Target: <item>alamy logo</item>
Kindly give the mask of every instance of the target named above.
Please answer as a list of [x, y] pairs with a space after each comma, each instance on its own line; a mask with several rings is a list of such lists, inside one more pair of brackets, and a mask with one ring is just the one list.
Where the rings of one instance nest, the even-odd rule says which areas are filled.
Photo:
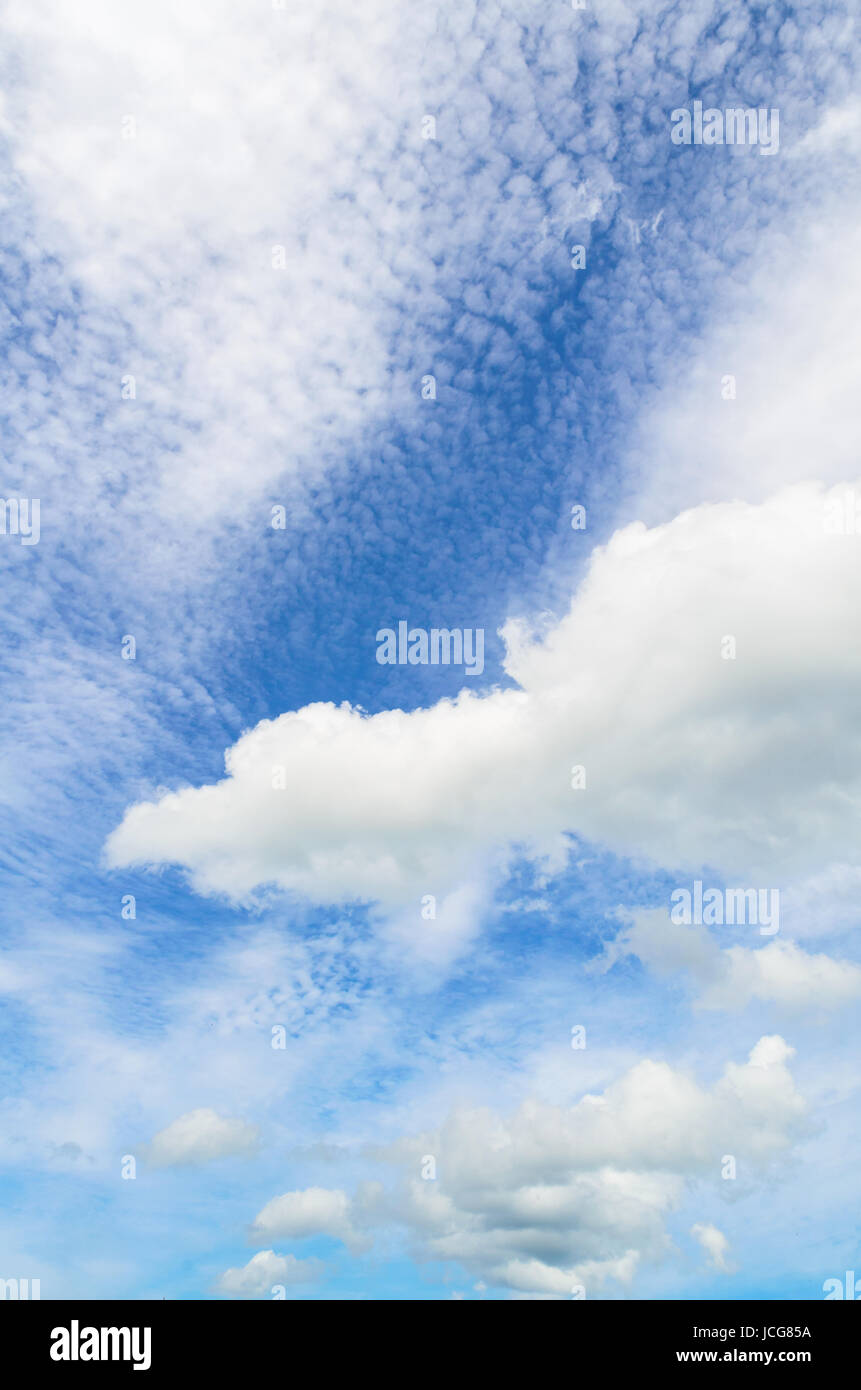
[[695, 880], [692, 893], [689, 889], [675, 889], [671, 895], [671, 921], [676, 924], [689, 925], [725, 925], [742, 924], [759, 925], [761, 935], [774, 935], [779, 929], [779, 889], [708, 888], [704, 892], [702, 881]]
[[101, 1327], [86, 1326], [81, 1328], [78, 1320], [72, 1320], [70, 1328], [56, 1326], [51, 1333], [50, 1357], [56, 1361], [134, 1361], [133, 1370], [148, 1370], [151, 1365], [151, 1328]]
[[0, 498], [0, 534], [20, 536], [22, 545], [37, 545], [40, 538], [40, 499], [13, 498], [7, 499]]
[[40, 1300], [40, 1279], [0, 1279], [0, 1300]]
[[379, 630], [376, 635], [377, 648], [376, 659], [379, 664], [441, 665], [464, 665], [466, 676], [479, 676], [484, 670], [484, 629], [437, 629], [409, 628], [407, 621], [399, 621], [397, 631], [388, 628]]
[[861, 499], [854, 489], [849, 488], [827, 498], [824, 505], [823, 518], [823, 528], [826, 534], [837, 535], [861, 535]]
[[845, 1282], [837, 1278], [827, 1279], [822, 1286], [826, 1301], [833, 1300], [840, 1300], [861, 1301], [861, 1279], [856, 1283], [854, 1271], [845, 1271]]
[[779, 148], [779, 110], [775, 108], [708, 108], [704, 112], [702, 102], [694, 101], [692, 111], [686, 108], [677, 108], [671, 112], [671, 141], [678, 145], [758, 145], [761, 156], [776, 153]]

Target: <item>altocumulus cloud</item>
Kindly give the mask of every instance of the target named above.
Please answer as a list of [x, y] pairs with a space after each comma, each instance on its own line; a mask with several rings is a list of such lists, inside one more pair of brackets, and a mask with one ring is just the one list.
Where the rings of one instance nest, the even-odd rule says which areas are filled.
[[[14, 2], [8, 13], [16, 60], [3, 114], [13, 164], [43, 245], [86, 296], [88, 310], [125, 327], [125, 362], [111, 362], [112, 347], [100, 340], [84, 373], [76, 362], [75, 381], [91, 396], [94, 377], [105, 398], [117, 397], [121, 372], [132, 375], [156, 442], [141, 458], [122, 451], [126, 496], [116, 509], [130, 521], [180, 527], [186, 547], [196, 523], [235, 522], [278, 480], [282, 489], [341, 464], [357, 436], [374, 437], [383, 419], [416, 414], [418, 382], [456, 302], [471, 352], [479, 344], [499, 365], [516, 359], [512, 325], [534, 334], [532, 301], [521, 264], [524, 221], [537, 242], [543, 218], [580, 222], [583, 238], [615, 185], [609, 170], [616, 139], [601, 122], [591, 130], [588, 180], [543, 124], [583, 128], [568, 72], [553, 50], [562, 43], [574, 68], [584, 28], [565, 5], [549, 11], [535, 31], [542, 80], [536, 81], [523, 52], [524, 21], [497, 6], [400, 7], [372, 0], [359, 11], [347, 0], [328, 0], [311, 11], [292, 5], [244, 13], [226, 0], [175, 7], [162, 0], [121, 5], [91, 0], [58, 23], [54, 14]], [[460, 299], [480, 248], [511, 321], [502, 329], [492, 300], [476, 287], [469, 315]], [[92, 509], [99, 475], [88, 459], [75, 489], [63, 488], [67, 506]], [[32, 375], [19, 399], [22, 438], [39, 407]], [[633, 21], [623, 12], [605, 29], [623, 53]], [[438, 135], [425, 141], [421, 131], [431, 93]], [[61, 485], [63, 461], [43, 462], [51, 484]]]

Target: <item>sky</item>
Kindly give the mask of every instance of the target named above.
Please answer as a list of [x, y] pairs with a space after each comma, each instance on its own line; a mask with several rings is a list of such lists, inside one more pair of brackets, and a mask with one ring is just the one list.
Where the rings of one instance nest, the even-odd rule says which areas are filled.
[[[138, 0], [8, 1], [0, 61], [3, 600], [0, 628], [0, 1279], [39, 1279], [42, 1299], [823, 1299], [823, 1284], [861, 1266], [858, 1206], [861, 804], [861, 474], [858, 466], [861, 111], [855, 5], [646, 0], [440, 0], [436, 5]], [[672, 132], [694, 109], [764, 112], [772, 141], [678, 143]], [[462, 633], [473, 662], [423, 660], [422, 633]], [[416, 659], [380, 661], [403, 623]]]

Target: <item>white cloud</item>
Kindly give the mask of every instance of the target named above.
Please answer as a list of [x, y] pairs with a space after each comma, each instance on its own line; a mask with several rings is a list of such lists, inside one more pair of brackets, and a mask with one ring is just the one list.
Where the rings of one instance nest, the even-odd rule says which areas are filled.
[[[676, 24], [640, 5], [606, 5], [595, 50], [610, 87], [582, 125], [589, 149], [558, 154], [550, 136], [572, 128], [574, 65], [558, 59], [560, 35], [581, 21], [564, 3], [550, 9], [542, 40], [550, 65], [526, 72], [519, 11], [535, 44], [534, 5], [403, 8], [396, 23], [387, 4], [243, 11], [223, 0], [192, 0], [184, 7], [99, 1], [41, 10], [15, 0], [6, 14], [17, 36], [3, 126], [35, 220], [25, 233], [42, 290], [65, 278], [75, 314], [44, 313], [57, 324], [35, 347], [58, 373], [48, 386], [40, 359], [15, 342], [23, 382], [14, 415], [27, 468], [49, 476], [65, 539], [112, 580], [104, 589], [119, 611], [146, 554], [170, 598], [210, 575], [190, 535], [219, 517], [247, 538], [240, 513], [261, 491], [337, 463], [345, 440], [368, 442], [381, 415], [408, 413], [425, 344], [464, 294], [465, 341], [487, 343], [488, 360], [504, 363], [539, 340], [527, 303], [542, 316], [548, 301], [526, 288], [538, 259], [529, 247], [544, 211], [588, 224], [618, 201], [602, 155], [623, 136], [637, 148], [631, 95], [650, 90], [639, 78], [653, 68], [684, 84], [694, 55], [702, 73], [725, 40], [703, 41], [714, 7], [706, 4]], [[809, 672], [801, 659], [813, 624], [802, 595], [799, 673], [768, 658], [737, 682], [750, 703], [708, 722], [710, 684], [668, 667], [653, 640], [678, 644], [696, 669], [712, 648], [665, 603], [640, 646], [631, 611], [602, 580], [598, 608], [556, 632], [564, 659], [514, 693], [367, 724], [350, 711], [306, 711], [307, 758], [278, 726], [300, 784], [292, 810], [263, 834], [271, 809], [249, 780], [209, 799], [197, 843], [184, 801], [176, 842], [203, 888], [239, 893], [268, 880], [320, 897], [365, 894], [396, 905], [392, 939], [408, 939], [412, 900], [426, 958], [442, 959], [474, 933], [485, 865], [508, 840], [535, 835], [542, 849], [566, 826], [662, 857], [697, 857], [716, 829], [722, 858], [745, 865], [764, 853], [790, 865], [799, 844], [819, 864], [838, 817], [855, 799], [847, 768], [817, 776], [821, 739], [801, 769], [803, 796], [764, 728], [802, 749], [836, 678], [856, 675], [813, 645]], [[197, 1060], [224, 1099], [245, 1094], [251, 1067], [257, 1096], [280, 1096], [295, 1055], [258, 1068], [260, 1027], [283, 1017], [299, 1032], [359, 989], [351, 975], [280, 973], [274, 1000], [267, 972], [272, 946], [254, 946], [260, 973], [194, 983], [194, 1005], [163, 1039], [122, 1036], [91, 1008], [93, 959], [80, 963], [80, 933], [69, 946], [78, 1004], [42, 976], [13, 969], [6, 982], [18, 989], [35, 979], [48, 1057], [65, 1057], [11, 1136], [57, 1124], [42, 1102], [46, 1094], [108, 1153], [120, 1106], [164, 1110], [165, 1097], [187, 1088]], [[138, 678], [139, 703], [110, 695], [107, 660], [66, 644], [64, 607], [56, 630], [29, 621], [18, 660], [44, 646], [38, 698], [11, 721], [10, 766], [19, 766], [22, 727], [38, 736], [50, 772], [79, 791], [107, 749], [112, 787], [130, 784], [129, 746], [162, 719], [161, 767], [177, 762], [173, 714], [218, 708], [191, 672], [168, 694]], [[846, 473], [856, 407], [850, 353], [805, 377], [804, 341], [836, 258], [856, 263], [849, 242], [819, 238], [813, 276], [779, 316], [774, 295], [754, 299], [753, 310], [778, 326], [746, 391], [765, 404], [744, 445], [745, 471], [758, 430], [774, 469], [769, 483], [808, 472], [824, 438], [828, 476]], [[440, 113], [445, 175], [428, 180], [411, 142], [426, 103]], [[304, 1050], [328, 1058], [392, 1036], [381, 1010], [358, 1036], [353, 1021]], [[212, 635], [187, 618], [158, 632], [160, 643], [212, 650], [231, 619], [215, 602]], [[698, 441], [693, 476], [711, 475], [710, 435], [694, 401], [666, 472]], [[660, 664], [681, 695], [653, 710], [648, 680], [633, 739], [620, 737], [629, 702]], [[716, 540], [701, 517], [689, 539], [705, 556], [703, 624], [715, 623]], [[788, 554], [742, 570], [742, 580], [799, 594]], [[501, 1257], [512, 1288], [560, 1279], [519, 1250]], [[851, 311], [844, 273], [823, 337], [851, 341]], [[568, 764], [589, 761], [588, 815], [569, 813]], [[761, 204], [733, 197], [727, 220], [741, 243], [760, 222]], [[688, 739], [662, 780], [648, 740], [669, 741], [677, 717]], [[577, 1264], [587, 1277], [628, 1277], [637, 1252]], [[139, 400], [128, 424], [115, 408], [119, 372], [137, 372]], [[806, 385], [789, 400], [800, 446], [784, 461], [786, 379]], [[120, 851], [148, 859], [155, 847], [130, 823]], [[199, 1055], [206, 989], [220, 1044]], [[668, 547], [653, 558], [685, 589], [692, 578]], [[840, 45], [824, 42], [815, 67], [820, 83], [832, 76]], [[439, 894], [437, 936], [418, 914], [418, 895]], [[274, 241], [285, 243], [286, 267], [276, 282], [264, 259]], [[580, 409], [560, 372], [554, 418]], [[721, 31], [743, 47], [746, 16], [740, 8]], [[136, 142], [122, 142], [118, 126], [130, 107], [139, 118]], [[637, 652], [627, 664], [613, 648], [615, 622]], [[50, 804], [30, 756], [30, 800]], [[855, 591], [832, 623], [849, 631]], [[641, 302], [619, 297], [631, 319], [652, 295], [653, 280]], [[487, 285], [467, 284], [479, 250]], [[698, 785], [695, 752], [716, 754]], [[665, 251], [667, 280], [689, 264]], [[737, 490], [762, 493], [753, 468]], [[780, 357], [780, 340], [798, 327], [792, 353]], [[780, 612], [783, 639], [793, 623], [790, 600]], [[600, 601], [609, 602], [609, 634], [601, 637]], [[154, 851], [172, 859], [170, 826]], [[655, 22], [665, 46], [650, 45], [646, 24]], [[344, 767], [326, 754], [332, 728]], [[11, 622], [25, 610], [13, 594], [6, 606]], [[674, 235], [669, 214], [661, 225], [662, 248]], [[610, 675], [610, 706], [601, 708], [603, 677]], [[539, 144], [528, 178], [520, 160]], [[751, 636], [768, 630], [767, 603]]]
[[[861, 407], [851, 366], [855, 349], [835, 354], [834, 344], [858, 344], [857, 306], [861, 288], [858, 200], [846, 193], [846, 181], [858, 161], [851, 144], [843, 151], [844, 165], [828, 163], [825, 186], [817, 190], [818, 216], [810, 217], [810, 194], [797, 212], [760, 236], [756, 258], [747, 273], [725, 279], [719, 307], [705, 333], [667, 357], [666, 377], [650, 401], [646, 396], [637, 425], [633, 452], [637, 462], [647, 459], [630, 504], [649, 521], [662, 520], [685, 507], [730, 497], [759, 502], [784, 485], [816, 478], [829, 486], [857, 474], [854, 442], [861, 428]], [[836, 125], [857, 121], [857, 106], [832, 115]], [[741, 244], [743, 228], [729, 225], [726, 241]], [[833, 265], [846, 267], [837, 284]]]
[[[401, 907], [427, 893], [444, 894], [482, 876], [511, 842], [524, 842], [536, 852], [559, 853], [561, 832], [572, 831], [621, 852], [689, 870], [707, 862], [720, 871], [783, 883], [859, 857], [849, 807], [861, 801], [856, 706], [861, 678], [861, 648], [850, 637], [861, 594], [856, 538], [825, 533], [823, 488], [807, 483], [785, 490], [759, 506], [736, 502], [696, 508], [653, 530], [635, 522], [598, 549], [568, 613], [538, 641], [521, 622], [506, 625], [506, 671], [521, 687], [443, 701], [431, 708], [366, 715], [346, 705], [315, 704], [261, 723], [227, 752], [225, 780], [134, 806], [107, 844], [110, 865], [176, 861], [188, 868], [195, 889], [241, 897], [270, 882], [325, 903], [361, 897]], [[586, 767], [586, 790], [571, 790], [571, 767]], [[736, 659], [722, 659], [722, 643], [729, 634], [736, 643]], [[286, 768], [286, 789], [273, 789], [274, 768]]]
[[[359, 10], [347, 0], [246, 11], [227, 0], [189, 0], [180, 13], [166, 0], [91, 0], [61, 12], [13, 0], [4, 17], [16, 75], [0, 102], [0, 125], [44, 255], [56, 257], [80, 294], [89, 325], [104, 334], [67, 375], [122, 442], [114, 465], [125, 486], [105, 508], [103, 470], [85, 459], [72, 488], [65, 449], [32, 461], [43, 483], [41, 492], [110, 526], [122, 515], [126, 540], [145, 556], [154, 539], [146, 517], [157, 516], [162, 556], [172, 540], [201, 545], [216, 522], [237, 526], [263, 499], [303, 506], [301, 484], [339, 466], [386, 423], [416, 417], [421, 376], [444, 355], [440, 330], [456, 303], [466, 337], [505, 362], [516, 351], [486, 290], [462, 298], [478, 247], [508, 316], [528, 323], [531, 293], [522, 274], [525, 236], [538, 249], [542, 217], [561, 219], [557, 242], [575, 217], [585, 238], [613, 184], [606, 167], [614, 135], [595, 123], [589, 179], [541, 121], [546, 107], [567, 127], [580, 105], [553, 45], [560, 40], [576, 63], [578, 22], [566, 9], [544, 16], [540, 81], [525, 60], [521, 22], [496, 8], [398, 6], [370, 0]], [[23, 434], [40, 399], [40, 363], [19, 398]], [[127, 432], [128, 420], [158, 432], [138, 456]], [[136, 376], [136, 406], [119, 402], [120, 377]], [[422, 121], [429, 112], [439, 122], [436, 140], [422, 139]], [[453, 369], [443, 362], [441, 381], [462, 393]], [[630, 23], [620, 23], [617, 42], [623, 46]]]
[[199, 1108], [181, 1116], [155, 1135], [145, 1152], [149, 1164], [156, 1167], [198, 1165], [227, 1156], [251, 1156], [259, 1148], [259, 1132], [255, 1125], [236, 1119], [223, 1118], [210, 1108]]
[[[599, 1290], [611, 1279], [629, 1283], [643, 1260], [660, 1258], [670, 1247], [664, 1223], [692, 1178], [718, 1178], [723, 1154], [733, 1152], [755, 1173], [786, 1152], [804, 1124], [805, 1107], [786, 1065], [794, 1052], [779, 1035], [760, 1038], [745, 1064], [729, 1063], [711, 1089], [665, 1063], [643, 1060], [598, 1095], [586, 1095], [571, 1109], [530, 1101], [509, 1117], [487, 1109], [454, 1111], [440, 1129], [400, 1141], [380, 1153], [403, 1171], [403, 1183], [391, 1192], [368, 1184], [351, 1203], [344, 1192], [313, 1189], [276, 1198], [259, 1215], [254, 1227], [261, 1237], [351, 1233], [394, 1225], [406, 1226], [419, 1259], [455, 1261], [489, 1284], [519, 1293], [567, 1296], [576, 1284]], [[421, 1175], [429, 1155], [436, 1161], [436, 1179], [426, 1181]]]
[[259, 1298], [272, 1296], [273, 1286], [282, 1285], [287, 1287], [312, 1282], [320, 1278], [325, 1268], [322, 1262], [317, 1260], [300, 1260], [291, 1254], [284, 1256], [276, 1255], [271, 1249], [256, 1253], [244, 1267], [227, 1269], [219, 1278], [216, 1285], [217, 1291], [232, 1298]]
[[826, 107], [823, 115], [816, 125], [812, 127], [798, 144], [787, 152], [790, 158], [800, 158], [811, 156], [819, 160], [826, 154], [842, 153], [854, 160], [861, 144], [861, 103], [854, 97], [837, 106]]
[[443, 969], [468, 949], [480, 932], [483, 911], [486, 907], [487, 895], [481, 884], [466, 884], [436, 901], [434, 894], [422, 895], [422, 906], [394, 914], [381, 925], [381, 936], [402, 959], [406, 955], [416, 966], [425, 970], [425, 978], [431, 981], [437, 978], [434, 967]]
[[351, 1248], [358, 1249], [363, 1243], [352, 1225], [350, 1200], [344, 1191], [315, 1187], [299, 1191], [289, 1192], [273, 1199], [259, 1212], [252, 1226], [252, 1239], [258, 1242], [278, 1238], [300, 1238], [313, 1235], [325, 1234], [342, 1241]]
[[720, 974], [699, 1000], [701, 1007], [711, 1009], [736, 1009], [753, 999], [771, 1000], [788, 1008], [802, 1010], [832, 1010], [845, 1006], [861, 997], [861, 969], [849, 962], [835, 960], [824, 954], [809, 954], [793, 942], [777, 940], [757, 951], [737, 946], [727, 948], [728, 967], [722, 979]]
[[662, 975], [681, 970], [691, 975], [699, 989], [695, 1004], [702, 1009], [735, 1011], [744, 1008], [753, 1000], [771, 1001], [793, 1011], [833, 1011], [861, 998], [861, 969], [851, 962], [836, 960], [824, 953], [811, 954], [792, 941], [776, 939], [760, 947], [748, 947], [736, 944], [722, 948], [704, 926], [676, 924], [662, 908], [632, 912], [632, 924], [607, 946], [593, 968], [605, 970], [621, 958], [631, 954]]
[[708, 1255], [710, 1264], [716, 1269], [723, 1273], [732, 1273], [732, 1268], [726, 1259], [729, 1249], [729, 1242], [723, 1233], [713, 1225], [697, 1223], [691, 1229], [691, 1233], [699, 1242]]
[[[388, 366], [394, 302], [412, 298], [417, 258], [408, 252], [417, 207], [402, 195], [415, 178], [419, 114], [408, 94], [410, 25], [388, 5], [370, 3], [360, 16], [346, 0], [332, 0], [311, 12], [292, 6], [244, 15], [225, 0], [186, 4], [90, 1], [61, 16], [15, 3], [6, 18], [19, 60], [19, 83], [7, 91], [2, 119], [18, 174], [33, 201], [43, 240], [91, 298], [112, 304], [131, 326], [125, 361], [100, 364], [98, 389], [118, 400], [121, 373], [135, 373], [138, 404], [172, 414], [172, 440], [133, 473], [135, 504], [154, 507], [162, 517], [225, 517], [281, 474], [318, 472], [352, 431], [367, 429], [382, 405], [380, 391]], [[411, 157], [398, 160], [398, 147], [411, 120], [417, 133]], [[273, 269], [274, 246], [284, 248], [284, 269]], [[395, 63], [392, 50], [400, 41], [403, 63]]]

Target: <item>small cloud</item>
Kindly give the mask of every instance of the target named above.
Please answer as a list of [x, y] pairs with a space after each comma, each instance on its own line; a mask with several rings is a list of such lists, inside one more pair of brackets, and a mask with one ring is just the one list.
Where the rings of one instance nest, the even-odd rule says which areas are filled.
[[665, 977], [681, 971], [689, 976], [698, 988], [693, 1006], [705, 1010], [739, 1011], [754, 1001], [770, 1002], [793, 1011], [832, 1010], [844, 1007], [861, 997], [861, 970], [857, 965], [822, 954], [811, 954], [792, 941], [775, 940], [764, 946], [734, 945], [722, 949], [713, 935], [703, 926], [674, 923], [665, 909], [641, 909], [626, 914], [628, 925], [589, 966], [590, 973], [604, 973], [627, 956], [633, 956], [659, 976]]
[[695, 1237], [707, 1254], [710, 1266], [723, 1273], [730, 1274], [734, 1272], [734, 1267], [727, 1262], [726, 1258], [729, 1248], [728, 1240], [720, 1230], [713, 1225], [696, 1223], [691, 1229], [691, 1234]]
[[251, 1230], [251, 1243], [273, 1239], [297, 1239], [315, 1235], [327, 1235], [342, 1242], [355, 1252], [367, 1244], [354, 1228], [352, 1217], [352, 1203], [343, 1190], [312, 1187], [306, 1189], [289, 1192], [273, 1199], [258, 1213]]
[[290, 1152], [293, 1158], [324, 1162], [335, 1162], [349, 1156], [350, 1150], [346, 1147], [321, 1141], [307, 1146], [293, 1148]]
[[90, 1154], [86, 1153], [80, 1145], [73, 1141], [67, 1141], [59, 1145], [54, 1144], [50, 1145], [50, 1151], [51, 1161], [57, 1165], [68, 1168], [77, 1166], [85, 1162], [92, 1165], [95, 1161], [94, 1157]]
[[292, 1255], [278, 1256], [271, 1249], [256, 1253], [244, 1267], [227, 1269], [219, 1278], [215, 1287], [217, 1292], [233, 1298], [260, 1298], [272, 1295], [274, 1286], [288, 1286], [313, 1282], [321, 1277], [325, 1269], [323, 1262], [315, 1259], [301, 1260]]
[[241, 1120], [224, 1118], [210, 1108], [200, 1108], [187, 1113], [156, 1134], [144, 1153], [145, 1160], [153, 1167], [161, 1167], [198, 1165], [229, 1156], [252, 1156], [259, 1148], [259, 1132], [256, 1126]]

